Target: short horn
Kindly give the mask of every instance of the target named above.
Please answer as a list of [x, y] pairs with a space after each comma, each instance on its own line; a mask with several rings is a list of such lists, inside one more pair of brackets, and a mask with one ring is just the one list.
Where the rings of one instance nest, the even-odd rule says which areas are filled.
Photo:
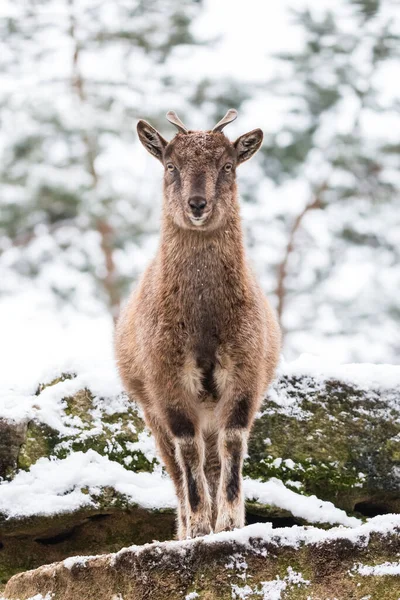
[[237, 118], [238, 114], [236, 110], [234, 109], [229, 109], [225, 116], [218, 122], [215, 126], [212, 131], [215, 132], [220, 132], [225, 126], [233, 121]]
[[166, 115], [167, 120], [171, 123], [177, 127], [178, 131], [179, 131], [186, 134], [189, 132], [188, 131], [184, 125], [175, 112], [175, 111], [170, 110]]

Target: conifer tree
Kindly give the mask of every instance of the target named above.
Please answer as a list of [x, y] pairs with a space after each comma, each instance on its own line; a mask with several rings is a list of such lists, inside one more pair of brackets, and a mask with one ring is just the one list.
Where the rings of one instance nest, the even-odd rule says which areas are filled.
[[[347, 357], [359, 360], [395, 360], [400, 343], [395, 333], [400, 318], [397, 289], [400, 283], [399, 238], [400, 224], [398, 206], [400, 190], [398, 141], [400, 96], [393, 80], [400, 51], [400, 33], [395, 20], [395, 5], [389, 0], [350, 0], [338, 4], [334, 12], [306, 9], [293, 14], [304, 35], [302, 49], [278, 55], [279, 74], [267, 84], [260, 100], [267, 108], [270, 102], [280, 101], [280, 117], [275, 129], [270, 128], [263, 146], [263, 172], [285, 196], [281, 211], [276, 209], [274, 222], [267, 225], [268, 230], [280, 231], [280, 253], [271, 247], [269, 256], [274, 256], [273, 270], [265, 277], [270, 286], [275, 279], [278, 312], [286, 335], [286, 345], [294, 354], [307, 350], [307, 340], [326, 342], [330, 337], [333, 345], [342, 340], [349, 350]], [[255, 225], [252, 240], [255, 254], [275, 243], [276, 235], [269, 240], [255, 234], [260, 225]]]
[[144, 191], [140, 163], [135, 163], [135, 121], [144, 114], [158, 125], [161, 113], [172, 107], [166, 104], [179, 92], [180, 82], [168, 69], [169, 58], [177, 47], [196, 44], [190, 25], [200, 11], [200, 2], [172, 0], [84, 0], [19, 0], [9, 4], [5, 17], [1, 20], [0, 65], [6, 84], [0, 92], [1, 145], [0, 178], [2, 209], [0, 215], [0, 268], [14, 275], [3, 279], [3, 291], [14, 291], [28, 276], [33, 276], [38, 286], [51, 288], [57, 295], [82, 308], [93, 298], [105, 303], [117, 315], [126, 274], [130, 282], [140, 267], [140, 253], [136, 263], [127, 265], [130, 248], [139, 247], [146, 235], [154, 229], [154, 200], [149, 189]]

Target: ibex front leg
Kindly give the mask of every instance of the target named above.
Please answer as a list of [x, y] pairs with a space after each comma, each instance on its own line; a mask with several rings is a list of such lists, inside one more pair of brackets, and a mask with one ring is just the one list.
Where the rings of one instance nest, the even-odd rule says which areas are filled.
[[221, 473], [217, 497], [217, 505], [218, 509], [215, 532], [243, 527], [245, 523], [245, 512], [242, 479], [242, 473], [243, 463], [247, 448], [247, 442], [251, 421], [251, 416], [254, 411], [252, 404], [251, 396], [247, 394], [237, 394], [223, 408], [223, 414], [219, 438], [219, 448], [221, 464]]
[[186, 537], [195, 537], [211, 533], [212, 506], [207, 482], [204, 471], [204, 464], [205, 450], [204, 441], [201, 433], [198, 429], [195, 422], [188, 417], [184, 410], [179, 408], [175, 408], [168, 411], [168, 420], [175, 439], [176, 457], [182, 471], [183, 491], [185, 496], [183, 500], [186, 508]]
[[171, 478], [174, 484], [178, 500], [177, 515], [177, 533], [178, 539], [186, 539], [186, 510], [185, 495], [183, 487], [183, 478], [181, 468], [177, 460], [174, 440], [165, 427], [165, 422], [159, 420], [156, 414], [147, 407], [144, 410], [146, 422], [150, 428], [154, 436], [158, 450], [164, 463], [165, 467]]

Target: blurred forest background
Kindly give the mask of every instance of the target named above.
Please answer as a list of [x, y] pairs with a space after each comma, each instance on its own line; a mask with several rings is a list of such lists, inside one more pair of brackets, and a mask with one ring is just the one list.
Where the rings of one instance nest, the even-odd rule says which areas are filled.
[[263, 286], [275, 304], [284, 332], [284, 355], [290, 359], [305, 351], [345, 361], [399, 362], [400, 288], [400, 3], [392, 0], [287, 1], [280, 3], [279, 16], [261, 0], [250, 0], [235, 10], [235, 3], [171, 0], [4, 0], [0, 11], [0, 309], [4, 323], [26, 327], [35, 322], [37, 344], [50, 315], [65, 325], [90, 320], [110, 329], [123, 301], [157, 248], [161, 200], [162, 168], [138, 146], [135, 121], [146, 118], [169, 140], [176, 132], [164, 117], [173, 108], [190, 128], [209, 129], [233, 106], [240, 116], [225, 132], [232, 139], [250, 129], [261, 126], [266, 136], [261, 153], [238, 171], [248, 252]]

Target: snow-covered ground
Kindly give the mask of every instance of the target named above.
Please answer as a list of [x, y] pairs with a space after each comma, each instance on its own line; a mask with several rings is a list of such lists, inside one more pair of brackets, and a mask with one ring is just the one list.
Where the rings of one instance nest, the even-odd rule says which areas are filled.
[[[296, 548], [303, 544], [316, 544], [326, 541], [331, 541], [341, 539], [347, 539], [354, 543], [364, 547], [368, 545], [371, 534], [376, 533], [384, 535], [390, 533], [396, 528], [400, 528], [400, 515], [394, 514], [382, 515], [369, 519], [369, 521], [354, 528], [334, 527], [328, 530], [306, 526], [294, 526], [287, 528], [273, 528], [271, 523], [256, 523], [237, 530], [207, 535], [202, 538], [205, 543], [212, 543], [236, 541], [240, 544], [245, 546], [251, 544], [251, 540], [258, 538], [282, 546]], [[188, 548], [197, 541], [193, 540], [187, 540], [183, 542], [170, 542], [156, 543], [160, 546], [166, 545], [170, 546], [175, 544], [177, 547]], [[121, 550], [117, 555], [132, 550], [138, 553], [145, 551], [149, 545], [133, 546]], [[355, 565], [355, 569], [362, 568]]]

